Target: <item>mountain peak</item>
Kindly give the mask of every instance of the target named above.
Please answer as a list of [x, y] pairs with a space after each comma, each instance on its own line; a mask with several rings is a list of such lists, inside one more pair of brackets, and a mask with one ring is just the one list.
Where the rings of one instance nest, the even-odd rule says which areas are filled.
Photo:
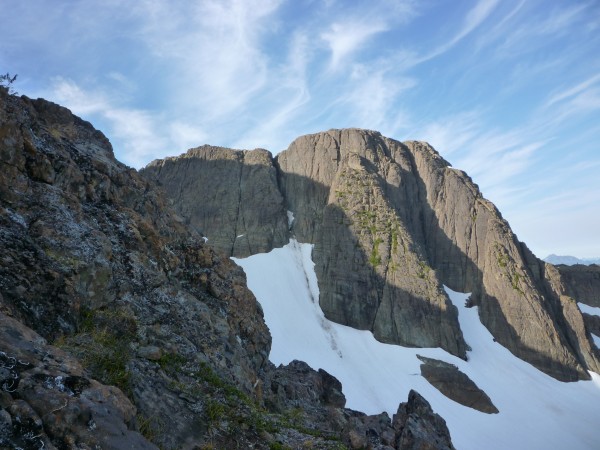
[[[203, 186], [214, 184], [214, 168], [229, 159], [228, 151], [212, 153], [209, 161], [173, 166], [170, 171], [144, 170], [144, 175], [162, 182], [182, 215], [190, 220], [190, 225], [203, 231], [216, 246], [231, 256], [244, 256], [283, 245], [292, 236], [300, 241], [314, 244], [314, 256], [320, 291], [320, 305], [328, 319], [360, 329], [370, 329], [380, 341], [411, 346], [439, 346], [464, 359], [467, 349], [453, 308], [443, 290], [443, 284], [459, 292], [472, 292], [471, 302], [479, 307], [481, 319], [499, 342], [521, 358], [560, 380], [588, 379], [587, 369], [596, 370], [600, 367], [591, 342], [584, 332], [582, 315], [568, 313], [558, 274], [545, 270], [544, 265], [516, 237], [495, 206], [483, 197], [468, 175], [451, 167], [430, 144], [418, 141], [398, 142], [375, 131], [351, 128], [330, 130], [299, 137], [284, 151], [259, 165], [238, 161], [227, 173], [219, 171], [218, 188], [203, 202], [194, 201], [195, 191], [189, 179]], [[214, 221], [212, 213], [220, 209], [214, 202], [227, 205], [227, 220]], [[517, 332], [531, 328], [531, 316], [546, 333]], [[290, 228], [286, 211], [291, 211], [295, 218]], [[256, 192], [264, 193], [265, 202]]]

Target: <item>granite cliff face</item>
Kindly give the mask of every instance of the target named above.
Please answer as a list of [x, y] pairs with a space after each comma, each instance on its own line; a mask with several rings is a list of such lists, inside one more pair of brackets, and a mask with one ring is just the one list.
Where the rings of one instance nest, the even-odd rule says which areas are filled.
[[[0, 88], [0, 364], [0, 447], [5, 448], [272, 448], [276, 446], [327, 448], [352, 447], [391, 448], [452, 448], [445, 422], [414, 392], [392, 420], [387, 415], [367, 416], [344, 408], [345, 400], [339, 382], [325, 371], [316, 372], [300, 362], [276, 369], [268, 360], [271, 340], [260, 306], [246, 286], [244, 271], [204, 242], [197, 230], [223, 229], [222, 239], [215, 242], [239, 255], [264, 250], [285, 240], [289, 231], [274, 167], [267, 152], [255, 152], [240, 159], [238, 153], [205, 148], [206, 154], [228, 155], [238, 169], [235, 195], [225, 213], [189, 216], [189, 229], [156, 186], [115, 160], [109, 141], [101, 133], [60, 106], [44, 101], [12, 96]], [[213, 203], [213, 197], [229, 191], [227, 163], [213, 168], [223, 167], [223, 185], [206, 184], [210, 197], [197, 192], [189, 204]], [[252, 203], [256, 198], [270, 200], [258, 217], [253, 216]], [[235, 237], [251, 229], [251, 238], [238, 246]], [[199, 226], [195, 218], [211, 219], [208, 225]], [[265, 180], [257, 188], [254, 178]], [[228, 214], [236, 218], [229, 227]], [[195, 190], [204, 185], [191, 183]]]
[[[273, 226], [251, 229], [263, 236], [254, 239], [261, 242], [276, 242], [269, 236], [294, 236], [300, 241], [315, 244], [313, 254], [319, 283], [321, 308], [329, 319], [361, 329], [370, 329], [380, 341], [418, 347], [438, 346], [464, 359], [468, 345], [464, 340], [453, 308], [442, 288], [442, 284], [460, 292], [472, 292], [471, 303], [479, 307], [481, 321], [499, 342], [516, 355], [557, 379], [567, 381], [589, 378], [586, 369], [599, 371], [598, 353], [590, 339], [590, 331], [569, 292], [552, 266], [539, 260], [518, 240], [493, 204], [483, 198], [477, 187], [465, 173], [453, 168], [430, 146], [421, 142], [400, 143], [371, 130], [336, 130], [300, 137], [262, 169], [262, 179], [245, 179], [246, 190], [257, 190], [250, 185], [269, 186], [267, 198], [277, 198], [277, 206], [264, 204], [261, 198], [253, 198], [249, 204], [241, 205], [252, 218], [249, 223], [257, 223], [271, 215]], [[187, 189], [189, 178], [207, 177], [211, 169], [222, 157], [220, 152], [202, 154], [212, 162], [197, 163], [194, 173], [186, 172], [185, 178], [176, 176], [179, 166], [190, 167], [190, 156], [203, 149], [195, 149], [185, 156], [152, 163], [141, 173], [167, 187], [176, 209], [185, 217], [187, 206], [199, 192]], [[209, 223], [195, 222], [188, 216], [186, 220], [209, 236], [221, 232]], [[231, 246], [231, 237], [225, 245], [215, 244], [228, 255], [243, 256], [245, 251]], [[220, 195], [203, 199], [195, 208], [203, 210], [223, 201]], [[294, 219], [288, 232], [283, 209], [292, 211]], [[228, 176], [228, 185], [236, 186], [238, 169]], [[248, 230], [237, 227], [235, 232], [244, 236]], [[277, 176], [277, 183], [272, 182], [273, 169]], [[276, 187], [283, 201], [273, 193]]]
[[600, 265], [596, 264], [588, 265], [579, 265], [560, 265], [556, 267], [564, 284], [567, 295], [577, 299], [578, 301], [594, 307], [600, 307]]
[[276, 171], [272, 163], [271, 154], [265, 150], [241, 151], [209, 146], [203, 146], [189, 151], [180, 157], [153, 162], [149, 167], [162, 181], [162, 186], [167, 194], [173, 201], [181, 215], [193, 229], [210, 237], [210, 244], [224, 251], [229, 255], [243, 257], [266, 251], [286, 244], [288, 240], [288, 231], [287, 220], [282, 197], [277, 185]]

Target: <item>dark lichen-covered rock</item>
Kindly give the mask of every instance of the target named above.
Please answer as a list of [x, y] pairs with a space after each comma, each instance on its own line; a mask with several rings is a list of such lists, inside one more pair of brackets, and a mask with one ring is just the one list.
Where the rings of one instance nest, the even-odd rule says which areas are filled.
[[47, 345], [42, 337], [16, 320], [0, 313], [0, 373], [5, 372], [10, 375], [4, 379], [0, 387], [0, 447], [5, 448], [70, 448], [74, 445], [115, 449], [157, 449], [136, 430], [136, 408], [119, 389], [101, 384], [88, 378], [77, 360], [60, 349]]
[[[196, 427], [201, 431], [192, 436], [199, 445], [207, 440], [207, 409], [189, 410], [178, 386], [187, 373], [165, 372], [168, 367], [208, 367], [222, 383], [234, 384], [242, 394], [255, 398], [257, 383], [268, 358], [271, 340], [259, 305], [246, 286], [244, 272], [230, 260], [221, 258], [195, 233], [185, 227], [164, 196], [135, 171], [114, 160], [110, 144], [103, 135], [65, 109], [45, 101], [0, 95], [0, 247], [0, 312], [9, 315], [77, 357], [87, 371], [85, 377], [120, 387], [136, 404], [141, 430], [164, 448], [179, 448], [190, 440], [190, 430]], [[158, 360], [148, 359], [141, 349], [156, 346], [163, 354]], [[195, 401], [214, 392], [200, 388], [193, 392]]]
[[283, 411], [287, 408], [293, 407], [300, 408], [305, 412], [309, 409], [322, 405], [338, 408], [344, 408], [346, 400], [342, 392], [342, 385], [337, 379], [322, 369], [315, 371], [304, 362], [295, 360], [289, 364], [281, 367], [274, 371], [268, 381], [268, 388], [264, 395], [267, 402], [276, 410]]
[[396, 448], [409, 450], [431, 450], [454, 449], [444, 419], [432, 411], [428, 402], [419, 394], [412, 389], [409, 394], [408, 402], [400, 405], [397, 412], [393, 418], [392, 425], [397, 434], [396, 443]]

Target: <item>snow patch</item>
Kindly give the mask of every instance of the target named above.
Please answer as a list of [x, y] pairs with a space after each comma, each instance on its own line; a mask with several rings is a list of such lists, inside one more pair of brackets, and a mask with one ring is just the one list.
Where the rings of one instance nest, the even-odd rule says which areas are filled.
[[[469, 361], [464, 361], [438, 348], [409, 348], [377, 342], [369, 331], [361, 331], [332, 322], [325, 318], [318, 302], [319, 295], [317, 279], [311, 258], [312, 246], [292, 240], [284, 247], [243, 259], [233, 258], [246, 272], [249, 287], [261, 304], [273, 341], [270, 359], [274, 364], [286, 364], [295, 359], [305, 360], [314, 369], [322, 368], [337, 377], [342, 383], [348, 407], [371, 414], [387, 411], [390, 416], [395, 413], [400, 402], [406, 401], [410, 389], [418, 390], [447, 422], [455, 447], [461, 449], [537, 449], [556, 448], [583, 449], [600, 448], [600, 430], [596, 422], [600, 414], [600, 376], [591, 372], [592, 380], [573, 383], [562, 383], [546, 375], [513, 355], [494, 340], [488, 330], [480, 323], [476, 306], [468, 309], [465, 305], [468, 295], [445, 289], [453, 303], [459, 309], [459, 320], [465, 339], [472, 349], [469, 353]], [[443, 395], [420, 376], [420, 361], [416, 358], [417, 354], [453, 363], [487, 393], [501, 413], [493, 415], [482, 413], [454, 402]]]
[[579, 308], [582, 313], [586, 313], [590, 315], [600, 316], [600, 307], [593, 307], [583, 303], [577, 303], [577, 304]]
[[287, 210], [288, 226], [289, 229], [291, 229], [294, 219], [294, 215], [292, 211]]

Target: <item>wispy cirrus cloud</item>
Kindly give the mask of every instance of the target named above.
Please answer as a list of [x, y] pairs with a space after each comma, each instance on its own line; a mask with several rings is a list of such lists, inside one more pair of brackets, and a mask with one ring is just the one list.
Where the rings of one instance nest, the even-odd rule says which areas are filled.
[[595, 75], [574, 86], [568, 88], [559, 92], [555, 93], [548, 99], [546, 103], [546, 107], [550, 106], [556, 103], [576, 96], [589, 90], [589, 88], [597, 84], [600, 84], [600, 73]]
[[[334, 71], [346, 64], [354, 62], [353, 57], [376, 39], [380, 34], [397, 29], [419, 15], [419, 4], [412, 0], [383, 0], [376, 2], [370, 1], [354, 3], [352, 8], [343, 9], [343, 1], [329, 5], [328, 11], [336, 16], [336, 20], [332, 23], [326, 19], [326, 28], [319, 33], [320, 40], [325, 43], [330, 55], [329, 70]], [[318, 23], [317, 28], [322, 26]]]
[[453, 48], [458, 43], [470, 34], [486, 20], [490, 15], [500, 0], [480, 0], [467, 14], [464, 19], [462, 25], [457, 33], [447, 42], [434, 49], [434, 50], [418, 58], [413, 64], [419, 64], [437, 57]]
[[[207, 1], [191, 4], [186, 8], [174, 8], [169, 2], [143, 2], [143, 6], [137, 9], [141, 27], [139, 37], [153, 55], [161, 60], [165, 67], [173, 69], [165, 75], [171, 84], [170, 101], [187, 108], [191, 107], [211, 119], [222, 118], [242, 107], [264, 86], [268, 79], [268, 59], [261, 47], [261, 40], [270, 33], [269, 23], [281, 2], [277, 0], [252, 1], [231, 0], [227, 1]], [[195, 105], [190, 103], [190, 95], [196, 96], [199, 100]]]
[[363, 21], [350, 20], [345, 22], [334, 22], [327, 31], [322, 33], [321, 37], [327, 44], [331, 52], [330, 69], [333, 70], [337, 69], [344, 61], [348, 57], [353, 53], [357, 51], [373, 36], [381, 32], [388, 30], [388, 25], [383, 22], [366, 23]]
[[166, 118], [164, 114], [141, 109], [129, 108], [120, 104], [118, 100], [102, 90], [87, 89], [80, 86], [72, 80], [58, 77], [53, 80], [52, 86], [45, 96], [53, 98], [70, 109], [76, 114], [85, 117], [94, 117], [104, 122], [110, 128], [112, 138], [117, 140], [122, 145], [119, 149], [120, 159], [127, 164], [136, 167], [141, 167], [166, 149], [171, 148], [176, 152], [195, 146], [206, 138], [207, 134], [197, 127], [185, 121], [175, 117]]
[[562, 5], [551, 5], [547, 8], [540, 9], [533, 6], [533, 10], [528, 8], [529, 4], [525, 2], [521, 2], [500, 21], [487, 32], [478, 37], [478, 45], [480, 49], [484, 47], [493, 47], [495, 56], [505, 58], [514, 58], [525, 53], [530, 53], [536, 50], [552, 41], [559, 39], [570, 30], [572, 26], [586, 19], [586, 13], [589, 9], [589, 3], [578, 3]]
[[447, 156], [453, 166], [467, 172], [481, 187], [483, 194], [500, 206], [512, 204], [516, 197], [525, 195], [529, 186], [525, 184], [516, 184], [511, 182], [526, 173], [537, 163], [540, 149], [548, 142], [544, 140], [535, 140], [533, 133], [527, 128], [505, 131], [489, 127], [481, 118], [485, 114], [481, 111], [468, 111], [453, 117], [446, 117], [423, 126], [416, 134], [420, 139], [427, 140], [437, 149]]
[[269, 147], [269, 144], [278, 146], [270, 149], [275, 152], [284, 148], [289, 142], [290, 126], [301, 128], [297, 123], [303, 110], [311, 100], [311, 95], [307, 78], [307, 68], [312, 57], [310, 50], [310, 42], [306, 33], [298, 32], [292, 38], [286, 60], [281, 69], [271, 73], [272, 87], [266, 95], [270, 108], [258, 117], [255, 126], [251, 127], [250, 131], [246, 131], [232, 144], [236, 148], [262, 148]]
[[367, 65], [354, 65], [346, 94], [339, 99], [340, 104], [347, 105], [346, 109], [352, 113], [348, 116], [355, 126], [377, 130], [394, 135], [394, 129], [398, 127], [398, 122], [399, 117], [406, 120], [405, 112], [396, 105], [399, 96], [404, 92], [412, 88], [417, 84], [416, 80], [393, 71], [393, 65], [380, 62], [379, 64]]

